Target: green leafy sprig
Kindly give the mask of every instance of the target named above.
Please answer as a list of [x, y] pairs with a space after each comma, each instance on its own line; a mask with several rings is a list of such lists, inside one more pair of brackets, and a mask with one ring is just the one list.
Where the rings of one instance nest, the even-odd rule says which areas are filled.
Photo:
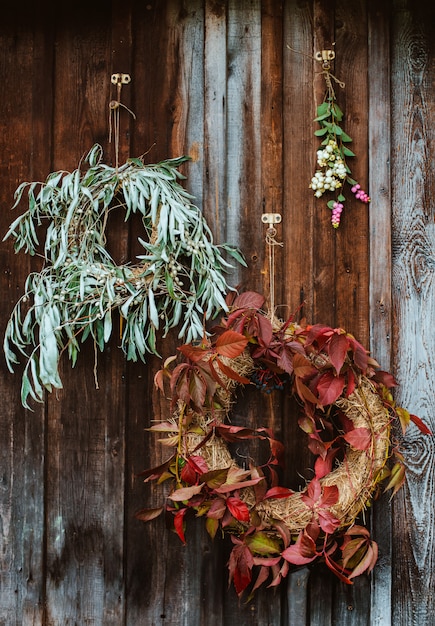
[[351, 138], [342, 128], [343, 113], [337, 104], [334, 90], [332, 86], [330, 72], [323, 70], [328, 87], [325, 99], [317, 108], [317, 117], [313, 120], [318, 123], [320, 128], [314, 132], [315, 136], [323, 139], [317, 152], [317, 164], [318, 168], [311, 180], [310, 187], [314, 191], [314, 195], [319, 198], [326, 192], [332, 192], [337, 197], [327, 202], [327, 207], [332, 210], [331, 223], [334, 228], [339, 228], [345, 197], [343, 191], [344, 184], [347, 183], [351, 186], [351, 190], [357, 199], [366, 204], [370, 202], [369, 196], [351, 176], [351, 172], [346, 158], [355, 156], [354, 152], [347, 145], [352, 142]]
[[[212, 234], [201, 212], [192, 202], [192, 196], [177, 182], [183, 177], [177, 168], [189, 158], [181, 157], [146, 166], [141, 158], [133, 158], [117, 169], [102, 163], [102, 148], [95, 144], [85, 159], [86, 168], [79, 167], [72, 172], [60, 171], [51, 173], [44, 182], [22, 183], [15, 192], [15, 209], [27, 192], [28, 209], [11, 224], [5, 238], [14, 237], [16, 253], [23, 250], [31, 255], [40, 254], [36, 226], [46, 225], [46, 231], [43, 249], [44, 265], [41, 271], [32, 273], [27, 278], [24, 294], [15, 306], [6, 328], [4, 348], [8, 368], [12, 371], [20, 356], [26, 359], [22, 382], [21, 398], [24, 406], [28, 407], [28, 397], [42, 402], [44, 389], [62, 388], [58, 367], [61, 354], [65, 350], [74, 366], [82, 343], [90, 336], [101, 351], [112, 335], [113, 310], [118, 310], [123, 324], [121, 344], [128, 360], [145, 360], [146, 353], [156, 353], [156, 333], [160, 328], [165, 335], [174, 326], [181, 325], [179, 335], [189, 341], [203, 336], [204, 319], [212, 318], [219, 310], [226, 309], [225, 295], [230, 288], [224, 275], [232, 266], [223, 256], [224, 251], [244, 265], [244, 260], [237, 250], [225, 244], [214, 245]], [[106, 226], [110, 211], [125, 210], [125, 222], [133, 212], [141, 215], [145, 235], [138, 239], [144, 250], [139, 264], [117, 265], [106, 248]]]

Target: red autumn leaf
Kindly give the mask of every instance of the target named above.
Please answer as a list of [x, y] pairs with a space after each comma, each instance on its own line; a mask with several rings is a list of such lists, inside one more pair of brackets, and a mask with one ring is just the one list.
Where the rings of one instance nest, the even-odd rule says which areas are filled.
[[221, 359], [216, 358], [216, 362], [223, 374], [229, 378], [238, 382], [242, 384], [249, 384], [251, 380], [239, 374], [233, 369], [228, 366], [220, 360]]
[[339, 491], [337, 485], [331, 485], [329, 486], [324, 486], [322, 490], [322, 495], [321, 502], [316, 506], [323, 508], [328, 508], [332, 506], [337, 503], [339, 495]]
[[184, 487], [177, 489], [168, 496], [169, 499], [175, 502], [180, 502], [189, 500], [191, 497], [200, 493], [203, 487], [202, 482], [200, 485], [196, 485], [188, 487]]
[[236, 592], [240, 597], [245, 589], [250, 584], [252, 577], [252, 569], [254, 564], [252, 555], [248, 547], [242, 544], [234, 546], [231, 552], [228, 565], [229, 567], [230, 582], [233, 580]]
[[353, 353], [353, 359], [355, 364], [363, 373], [367, 370], [369, 359], [367, 350], [352, 336], [348, 335]]
[[269, 489], [264, 495], [263, 500], [268, 499], [282, 499], [287, 498], [294, 494], [294, 492], [286, 487], [277, 486]]
[[344, 334], [333, 334], [329, 342], [328, 349], [328, 353], [332, 364], [338, 376], [344, 363], [349, 347], [349, 341], [348, 337]]
[[317, 372], [316, 368], [312, 364], [310, 360], [305, 356], [301, 354], [296, 353], [293, 358], [293, 368], [295, 376], [299, 378], [304, 379], [314, 376]]
[[219, 498], [213, 500], [211, 505], [207, 513], [207, 517], [213, 519], [219, 520], [223, 517], [227, 509], [226, 502], [223, 498]]
[[331, 327], [317, 324], [310, 327], [308, 333], [306, 342], [306, 346], [312, 345], [314, 342], [321, 349], [331, 335], [335, 332]]
[[335, 377], [332, 371], [327, 371], [322, 375], [317, 383], [318, 398], [323, 407], [333, 404], [342, 394], [345, 384], [345, 378], [342, 376]]
[[203, 457], [199, 455], [192, 455], [187, 458], [187, 462], [199, 475], [203, 475], [204, 473], [208, 472], [208, 467], [207, 463]]
[[334, 561], [331, 558], [326, 552], [324, 555], [326, 564], [331, 571], [343, 582], [347, 584], [353, 584], [349, 577], [348, 577], [343, 569]]
[[317, 434], [312, 434], [309, 439], [308, 448], [312, 454], [317, 455], [324, 459], [326, 458], [327, 452], [327, 448], [324, 442], [319, 438]]
[[332, 463], [338, 451], [338, 448], [330, 448], [327, 452], [325, 457], [319, 456], [316, 460], [314, 466], [315, 477], [319, 480], [331, 472], [332, 468]]
[[[260, 565], [259, 572], [251, 591], [251, 597], [255, 591], [264, 583], [265, 583], [269, 576], [270, 572], [270, 564], [265, 564], [263, 565], [254, 558], [254, 565]], [[280, 561], [280, 557], [274, 560]], [[270, 560], [272, 559], [267, 559]]]
[[433, 433], [419, 417], [413, 414], [410, 414], [410, 419], [419, 429], [423, 434], [432, 435]]
[[397, 386], [397, 383], [394, 377], [391, 373], [381, 370], [377, 370], [372, 379], [388, 388], [391, 388]]
[[285, 346], [280, 352], [277, 360], [277, 364], [279, 368], [291, 375], [293, 372], [293, 357], [294, 355], [291, 349], [289, 349]]
[[182, 354], [193, 362], [198, 362], [204, 359], [204, 358], [210, 351], [208, 346], [202, 347], [204, 346], [198, 346], [190, 344], [184, 344], [186, 345], [179, 346], [178, 349]]
[[359, 427], [352, 430], [343, 435], [343, 438], [354, 448], [358, 450], [366, 450], [370, 447], [372, 440], [372, 435], [370, 430], [363, 427]]
[[348, 398], [354, 391], [356, 387], [356, 382], [354, 373], [350, 368], [347, 373], [346, 398], [347, 397]]
[[296, 391], [299, 397], [303, 402], [307, 402], [315, 405], [318, 404], [318, 400], [309, 388], [302, 382], [300, 378], [296, 377], [295, 382]]
[[328, 509], [337, 502], [339, 494], [338, 489], [336, 485], [327, 486], [323, 487], [318, 479], [314, 478], [308, 485], [305, 493], [302, 494], [301, 499], [308, 507], [314, 511], [318, 511], [320, 509]]
[[340, 525], [340, 520], [335, 517], [332, 513], [325, 509], [321, 509], [317, 511], [319, 525], [324, 532], [330, 534], [334, 533]]
[[264, 480], [264, 477], [260, 476], [249, 480], [244, 480], [239, 482], [233, 483], [228, 481], [219, 487], [214, 490], [216, 493], [223, 494], [250, 486], [253, 486]]
[[355, 524], [355, 525], [351, 527], [346, 531], [345, 536], [345, 541], [347, 541], [348, 537], [361, 535], [366, 538], [370, 537], [370, 533], [368, 529], [365, 527]]
[[228, 508], [232, 516], [239, 521], [244, 522], [249, 522], [250, 518], [249, 510], [247, 506], [243, 501], [238, 498], [234, 496], [229, 496], [226, 501]]
[[174, 527], [176, 532], [180, 539], [184, 544], [186, 543], [185, 534], [184, 535], [185, 529], [185, 522], [184, 518], [186, 513], [188, 509], [185, 508], [180, 510], [175, 514], [174, 521]]
[[190, 399], [193, 404], [197, 409], [202, 411], [202, 407], [204, 406], [205, 398], [206, 398], [207, 386], [205, 379], [198, 370], [196, 367], [191, 373], [189, 384], [189, 393]]
[[145, 522], [150, 521], [156, 518], [162, 513], [164, 509], [162, 506], [158, 508], [142, 509], [136, 512], [134, 516], [139, 520]]
[[251, 291], [247, 291], [242, 293], [236, 297], [232, 305], [234, 309], [239, 308], [243, 308], [248, 309], [250, 308], [258, 310], [263, 306], [265, 299], [262, 295], [256, 292]]
[[166, 472], [174, 460], [176, 455], [171, 456], [166, 462], [158, 466], [144, 470], [136, 475], [138, 477], [144, 477], [144, 482], [147, 482], [149, 480], [153, 480], [160, 477], [164, 473]]
[[282, 552], [282, 557], [287, 561], [295, 565], [305, 565], [315, 560], [318, 556], [316, 549], [316, 545], [312, 538], [302, 531], [299, 535], [296, 543], [291, 545]]
[[195, 470], [188, 463], [187, 462], [183, 467], [180, 474], [180, 477], [182, 481], [187, 483], [190, 485], [192, 485], [196, 483], [197, 475]]
[[248, 340], [245, 336], [232, 330], [228, 330], [218, 337], [215, 345], [217, 354], [230, 358], [234, 358], [240, 355], [246, 347]]

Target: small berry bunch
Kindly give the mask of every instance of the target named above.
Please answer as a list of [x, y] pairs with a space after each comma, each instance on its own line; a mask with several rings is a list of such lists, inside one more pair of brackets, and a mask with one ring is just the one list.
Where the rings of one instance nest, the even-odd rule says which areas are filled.
[[256, 369], [251, 376], [251, 380], [255, 385], [257, 389], [269, 394], [274, 390], [284, 390], [284, 382], [282, 378], [276, 373], [268, 369]]
[[315, 197], [319, 198], [326, 192], [332, 192], [337, 194], [336, 199], [328, 201], [327, 206], [332, 210], [331, 223], [334, 228], [339, 228], [345, 198], [342, 191], [345, 181], [351, 185], [351, 189], [357, 199], [364, 203], [370, 202], [370, 198], [357, 182], [350, 177], [351, 172], [345, 158], [355, 156], [346, 144], [350, 143], [352, 139], [343, 130], [340, 125], [343, 118], [343, 114], [336, 102], [335, 94], [330, 81], [327, 81], [328, 89], [326, 99], [317, 109], [317, 116], [314, 121], [319, 122], [320, 128], [313, 134], [323, 138], [321, 145], [317, 153], [317, 162], [318, 168], [312, 178], [309, 186], [314, 192]]

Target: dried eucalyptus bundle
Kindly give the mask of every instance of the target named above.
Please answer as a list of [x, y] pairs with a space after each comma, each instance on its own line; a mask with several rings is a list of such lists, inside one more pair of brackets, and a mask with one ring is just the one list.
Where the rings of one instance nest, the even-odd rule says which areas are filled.
[[[177, 169], [188, 157], [181, 157], [146, 166], [141, 158], [133, 158], [117, 169], [102, 163], [102, 147], [95, 145], [77, 169], [71, 172], [60, 171], [49, 174], [45, 182], [22, 183], [15, 192], [15, 209], [27, 192], [28, 209], [12, 223], [5, 237], [15, 238], [15, 250], [35, 255], [41, 252], [36, 227], [45, 224], [44, 263], [42, 270], [28, 275], [25, 292], [14, 308], [5, 332], [4, 349], [8, 368], [12, 372], [20, 354], [26, 359], [22, 382], [21, 401], [28, 408], [28, 397], [42, 402], [44, 389], [61, 388], [59, 360], [65, 349], [74, 366], [82, 343], [90, 336], [102, 352], [112, 333], [112, 312], [118, 309], [122, 322], [122, 347], [128, 360], [145, 360], [146, 352], [156, 354], [156, 331], [160, 328], [164, 335], [173, 327], [180, 325], [179, 337], [190, 341], [203, 335], [204, 319], [212, 318], [222, 309], [226, 310], [225, 295], [229, 289], [224, 273], [232, 267], [223, 256], [224, 251], [244, 265], [242, 255], [230, 245], [214, 245], [212, 234], [201, 212], [192, 202], [192, 196], [177, 182], [184, 177]], [[106, 225], [111, 210], [125, 210], [125, 222], [133, 212], [141, 214], [145, 235], [139, 239], [145, 253], [138, 256], [139, 264], [117, 265], [106, 248]]]

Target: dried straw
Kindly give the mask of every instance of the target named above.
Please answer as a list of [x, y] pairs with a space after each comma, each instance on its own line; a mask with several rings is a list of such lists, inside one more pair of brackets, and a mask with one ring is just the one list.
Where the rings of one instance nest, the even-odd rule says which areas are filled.
[[[350, 526], [365, 507], [373, 492], [379, 472], [385, 464], [389, 452], [390, 430], [390, 417], [372, 383], [363, 376], [359, 385], [349, 398], [341, 398], [335, 403], [353, 423], [355, 428], [368, 428], [372, 434], [370, 446], [367, 450], [358, 450], [349, 445], [344, 459], [333, 471], [319, 481], [324, 486], [337, 486], [339, 494], [337, 503], [331, 507], [330, 512], [340, 521], [340, 528]], [[261, 519], [265, 528], [271, 528], [275, 520], [282, 520], [292, 533], [298, 533], [310, 523], [313, 512], [302, 500], [303, 491], [295, 493], [284, 499], [270, 499], [256, 504], [254, 490], [248, 487], [241, 491], [241, 497], [251, 510], [256, 512]], [[204, 458], [210, 470], [238, 467], [222, 438], [214, 435], [195, 452]], [[225, 419], [231, 407], [233, 393], [235, 385], [234, 381], [228, 381], [228, 389], [218, 388], [218, 397], [223, 410], [202, 414], [195, 414], [194, 421], [207, 431], [209, 422]], [[231, 361], [231, 367], [243, 375], [248, 375], [254, 368], [253, 360], [245, 354]], [[202, 438], [189, 433], [186, 444], [189, 453], [199, 445]]]

